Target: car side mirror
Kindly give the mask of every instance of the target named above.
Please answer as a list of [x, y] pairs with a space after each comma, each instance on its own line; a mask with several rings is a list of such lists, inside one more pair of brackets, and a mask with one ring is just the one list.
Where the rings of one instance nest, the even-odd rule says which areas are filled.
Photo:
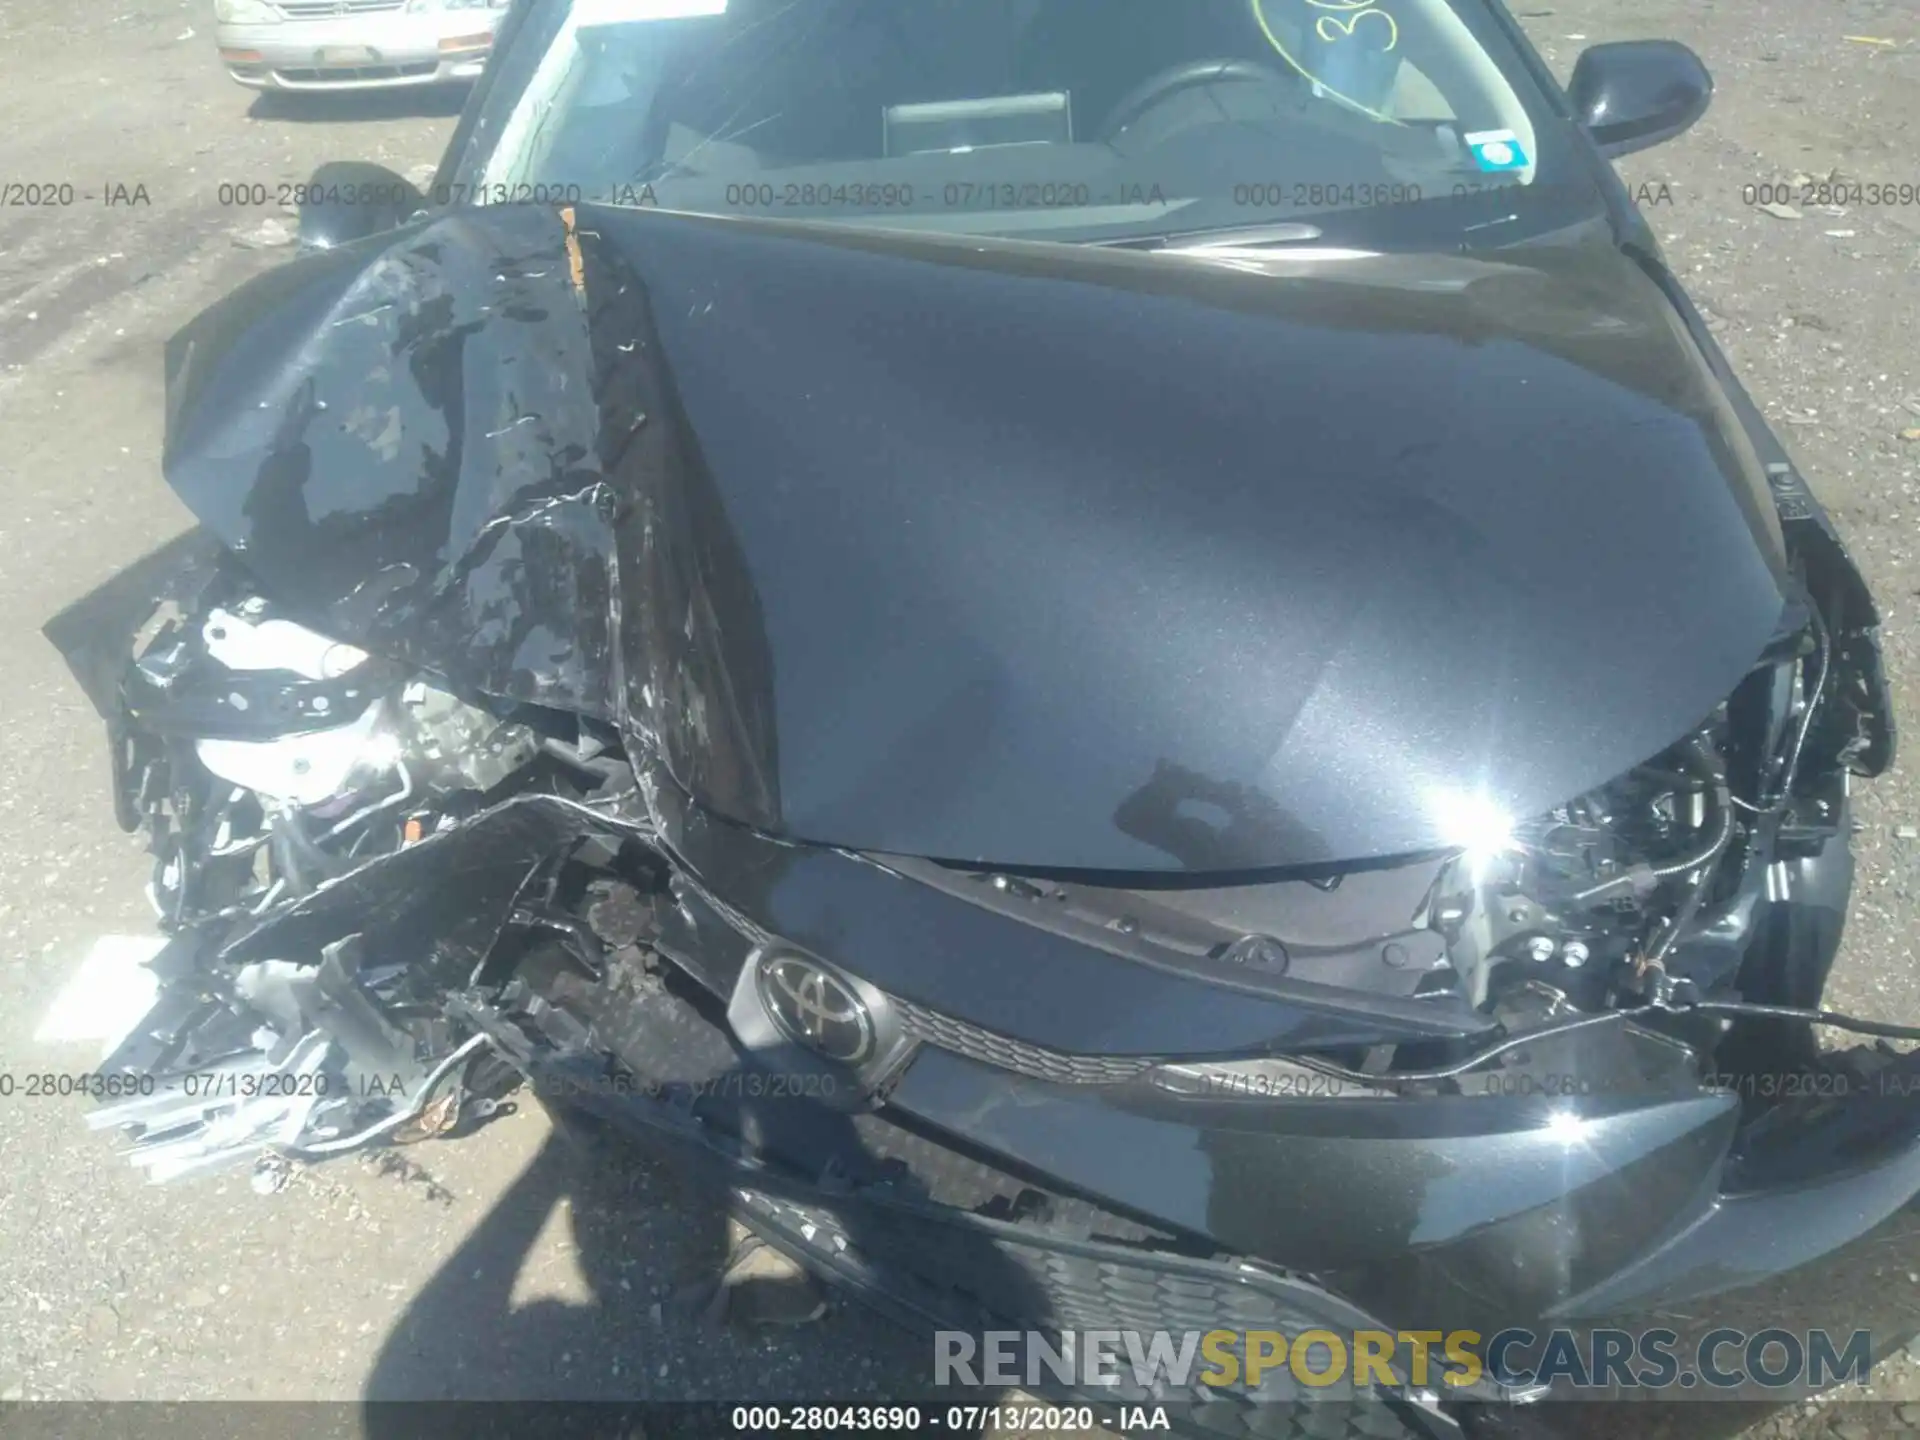
[[409, 180], [383, 166], [366, 161], [327, 162], [316, 169], [299, 198], [298, 239], [302, 249], [328, 249], [398, 227], [427, 206], [426, 198]]
[[1580, 55], [1567, 90], [1575, 115], [1604, 155], [1611, 159], [1658, 145], [1686, 131], [1708, 110], [1713, 91], [1713, 79], [1700, 58], [1689, 47], [1673, 41], [1633, 41], [1593, 45]]

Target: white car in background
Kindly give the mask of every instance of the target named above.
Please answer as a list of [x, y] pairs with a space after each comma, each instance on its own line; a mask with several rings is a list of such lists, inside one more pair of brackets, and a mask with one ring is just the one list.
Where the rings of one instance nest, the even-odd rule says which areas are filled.
[[509, 0], [214, 0], [217, 42], [221, 59], [234, 81], [254, 89], [298, 91], [369, 89], [470, 81], [480, 74]]

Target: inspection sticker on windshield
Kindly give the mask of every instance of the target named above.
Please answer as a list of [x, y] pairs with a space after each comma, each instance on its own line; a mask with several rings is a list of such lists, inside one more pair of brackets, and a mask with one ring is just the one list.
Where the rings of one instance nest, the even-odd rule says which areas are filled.
[[1525, 149], [1515, 133], [1508, 129], [1469, 133], [1464, 136], [1464, 141], [1482, 171], [1499, 172], [1526, 169], [1530, 162]]
[[727, 0], [575, 0], [571, 13], [576, 27], [612, 26], [640, 22], [723, 15], [727, 8]]

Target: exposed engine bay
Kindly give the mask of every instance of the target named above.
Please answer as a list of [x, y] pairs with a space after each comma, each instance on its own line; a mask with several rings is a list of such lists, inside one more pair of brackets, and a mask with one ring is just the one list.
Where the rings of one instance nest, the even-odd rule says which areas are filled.
[[[577, 728], [563, 741], [547, 717], [494, 713], [278, 615], [263, 597], [232, 591], [231, 576], [194, 572], [206, 585], [186, 609], [169, 601], [148, 621], [120, 688], [125, 723], [114, 728], [113, 755], [121, 823], [146, 834], [154, 863], [148, 893], [163, 931], [203, 955], [243, 936], [266, 914], [294, 905], [347, 872], [451, 829], [483, 807], [532, 790], [585, 798], [632, 772], [595, 737]], [[264, 1154], [322, 1157], [370, 1143], [448, 1133], [475, 1101], [489, 1110], [482, 1037], [452, 1032], [441, 1005], [450, 973], [393, 956], [368, 956], [352, 934], [308, 954], [259, 960], [176, 979], [152, 1017], [123, 1047], [121, 1068], [158, 1082], [95, 1114], [98, 1126], [130, 1125], [141, 1137], [133, 1156], [158, 1181]], [[583, 921], [516, 912], [516, 921], [578, 942], [590, 936]]]

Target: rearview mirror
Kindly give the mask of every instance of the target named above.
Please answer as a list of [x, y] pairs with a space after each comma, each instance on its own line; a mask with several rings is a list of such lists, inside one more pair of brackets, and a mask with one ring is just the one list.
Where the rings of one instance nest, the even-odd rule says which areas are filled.
[[1576, 116], [1604, 155], [1613, 158], [1655, 146], [1686, 131], [1707, 111], [1713, 92], [1713, 79], [1700, 58], [1687, 46], [1671, 41], [1634, 41], [1592, 45], [1580, 55], [1567, 91]]
[[426, 198], [406, 178], [383, 166], [366, 161], [327, 162], [316, 169], [299, 198], [298, 240], [303, 249], [328, 249], [397, 227], [426, 207]]

